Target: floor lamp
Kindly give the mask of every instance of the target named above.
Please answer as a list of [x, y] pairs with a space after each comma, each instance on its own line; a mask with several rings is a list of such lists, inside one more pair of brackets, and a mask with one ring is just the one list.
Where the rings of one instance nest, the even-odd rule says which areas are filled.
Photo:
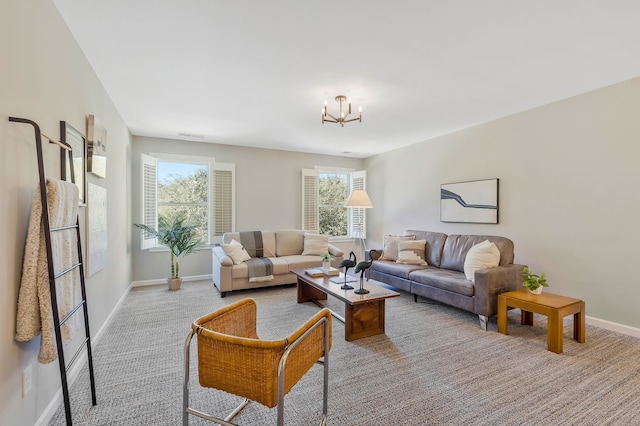
[[[344, 206], [348, 208], [358, 208], [365, 209], [373, 207], [370, 198], [365, 190], [353, 190], [349, 196]], [[363, 223], [364, 211], [363, 209], [362, 213], [357, 215], [356, 234], [353, 242], [351, 251], [353, 251], [354, 245], [358, 243], [358, 249], [360, 250], [363, 257], [361, 260], [364, 260], [366, 245], [364, 240]]]

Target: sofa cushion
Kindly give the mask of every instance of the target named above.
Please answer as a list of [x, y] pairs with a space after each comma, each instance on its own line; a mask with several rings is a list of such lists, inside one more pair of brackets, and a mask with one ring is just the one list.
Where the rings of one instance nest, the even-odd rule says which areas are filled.
[[410, 272], [427, 268], [429, 267], [426, 265], [422, 265], [400, 264], [393, 261], [376, 260], [372, 263], [371, 270], [376, 271], [390, 275], [393, 275], [404, 279], [408, 279]]
[[475, 283], [475, 274], [476, 270], [486, 269], [499, 266], [500, 253], [496, 245], [488, 240], [486, 240], [471, 247], [467, 253], [464, 264], [464, 272], [467, 279]]
[[445, 269], [451, 269], [457, 271], [463, 272], [466, 255], [470, 248], [479, 243], [488, 240], [496, 245], [500, 253], [500, 265], [512, 264], [514, 259], [513, 246], [513, 242], [508, 238], [496, 236], [478, 235], [449, 235], [446, 240], [442, 254], [442, 258], [441, 267]]
[[303, 252], [304, 246], [304, 236], [305, 232], [301, 230], [289, 229], [291, 230], [282, 230], [276, 231], [276, 252], [277, 256], [299, 255]]
[[251, 259], [251, 256], [247, 252], [245, 248], [240, 243], [235, 240], [231, 240], [230, 244], [221, 244], [221, 246], [227, 256], [231, 258], [234, 264], [238, 265], [247, 260]]
[[[259, 238], [262, 240], [262, 257], [276, 257], [276, 235], [274, 231], [258, 231], [261, 234]], [[242, 243], [240, 232], [228, 232], [223, 235], [223, 243], [229, 244], [233, 239], [241, 243]], [[243, 232], [244, 236], [257, 231], [253, 231], [252, 231], [250, 232]]]
[[409, 274], [409, 279], [414, 282], [423, 284], [440, 289], [467, 296], [474, 296], [474, 284], [465, 278], [464, 273], [445, 269], [429, 268], [429, 269], [414, 271]]
[[426, 240], [409, 240], [405, 241], [398, 241], [398, 258], [397, 263], [406, 264], [425, 265], [428, 263], [424, 260], [425, 254], [425, 248]]
[[425, 251], [425, 260], [431, 265], [439, 267], [441, 266], [441, 258], [444, 245], [447, 238], [446, 234], [438, 232], [423, 231], [417, 230], [406, 230], [402, 235], [415, 235], [415, 239], [420, 240], [426, 240]]
[[306, 232], [304, 235], [304, 242], [302, 255], [306, 255], [321, 256], [328, 253], [328, 236], [318, 234], [314, 234]]
[[[269, 259], [273, 266], [273, 274], [274, 276], [288, 273], [289, 269], [289, 266], [286, 260], [281, 258], [271, 257]], [[232, 266], [231, 275], [233, 279], [249, 279], [249, 272], [248, 267], [246, 263], [241, 264]]]
[[288, 265], [288, 270], [290, 271], [294, 269], [309, 268], [315, 268], [321, 266], [321, 258], [318, 256], [309, 256], [303, 255], [297, 254], [299, 255], [291, 255], [282, 257], [278, 257], [286, 261]]
[[415, 240], [415, 235], [398, 236], [394, 235], [385, 235], [383, 243], [383, 252], [380, 260], [385, 260], [396, 261], [398, 258], [398, 247], [397, 245], [398, 241], [407, 240]]

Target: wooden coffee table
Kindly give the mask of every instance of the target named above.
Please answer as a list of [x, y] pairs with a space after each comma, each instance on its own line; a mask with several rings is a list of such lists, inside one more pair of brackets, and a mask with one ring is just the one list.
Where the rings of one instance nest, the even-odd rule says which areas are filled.
[[563, 317], [573, 314], [573, 338], [581, 343], [585, 343], [585, 304], [582, 300], [545, 292], [538, 295], [532, 294], [527, 289], [507, 292], [498, 295], [498, 331], [503, 334], [507, 334], [507, 307], [517, 308], [521, 309], [521, 325], [533, 325], [533, 313], [544, 315], [548, 316], [547, 344], [548, 350], [559, 354], [563, 352]]
[[[345, 318], [332, 311], [332, 315], [345, 324], [345, 340], [350, 341], [385, 333], [385, 299], [400, 296], [397, 292], [383, 287], [377, 282], [373, 280], [364, 283], [364, 288], [371, 291], [367, 294], [355, 294], [353, 289], [349, 290], [340, 290], [341, 284], [331, 282], [328, 276], [314, 278], [305, 274], [305, 269], [292, 270], [297, 277], [297, 303], [312, 302], [324, 308], [324, 305], [318, 301], [327, 299], [327, 295], [331, 295], [345, 303]], [[359, 288], [359, 281], [349, 283], [352, 287]], [[344, 274], [340, 272], [340, 278], [344, 280]]]

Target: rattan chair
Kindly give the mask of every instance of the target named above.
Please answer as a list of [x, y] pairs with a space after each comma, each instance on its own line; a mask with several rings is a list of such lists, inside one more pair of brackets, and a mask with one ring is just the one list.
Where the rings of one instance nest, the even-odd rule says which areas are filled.
[[[331, 313], [325, 307], [283, 340], [261, 340], [256, 332], [257, 307], [254, 299], [244, 299], [196, 320], [185, 343], [185, 363], [183, 399], [183, 425], [188, 425], [189, 413], [224, 425], [234, 425], [229, 422], [251, 399], [272, 409], [277, 404], [278, 425], [284, 425], [284, 397], [315, 363], [324, 364], [323, 397], [323, 410], [321, 424], [326, 424], [328, 387], [328, 357], [331, 344]], [[189, 407], [189, 356], [191, 339], [197, 334], [198, 375], [200, 386], [214, 388], [246, 398], [235, 410], [223, 420]]]

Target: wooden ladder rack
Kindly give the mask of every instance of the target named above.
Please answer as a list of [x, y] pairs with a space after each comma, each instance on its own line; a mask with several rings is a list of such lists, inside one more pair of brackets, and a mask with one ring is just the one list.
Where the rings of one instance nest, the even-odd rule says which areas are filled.
[[[50, 289], [53, 319], [63, 395], [66, 419], [67, 425], [71, 426], [72, 422], [67, 373], [86, 345], [92, 397], [92, 405], [97, 405], [91, 344], [85, 284], [84, 267], [82, 259], [82, 250], [79, 223], [77, 216], [75, 225], [57, 228], [50, 228], [42, 142], [42, 136], [61, 148], [61, 153], [68, 152], [69, 164], [73, 165], [72, 150], [70, 145], [52, 138], [41, 132], [38, 124], [33, 121], [23, 118], [9, 117], [9, 121], [33, 125], [35, 133], [42, 212], [48, 269], [49, 285]], [[78, 263], [55, 275], [52, 247], [51, 233], [56, 232], [76, 228], [77, 241]], [[69, 273], [73, 273], [79, 268], [82, 300], [60, 321], [57, 298], [56, 285], [56, 279]], [[61, 326], [82, 307], [84, 315], [85, 338], [67, 366], [65, 359], [61, 330]], [[70, 166], [71, 179], [75, 184], [74, 168]]]

